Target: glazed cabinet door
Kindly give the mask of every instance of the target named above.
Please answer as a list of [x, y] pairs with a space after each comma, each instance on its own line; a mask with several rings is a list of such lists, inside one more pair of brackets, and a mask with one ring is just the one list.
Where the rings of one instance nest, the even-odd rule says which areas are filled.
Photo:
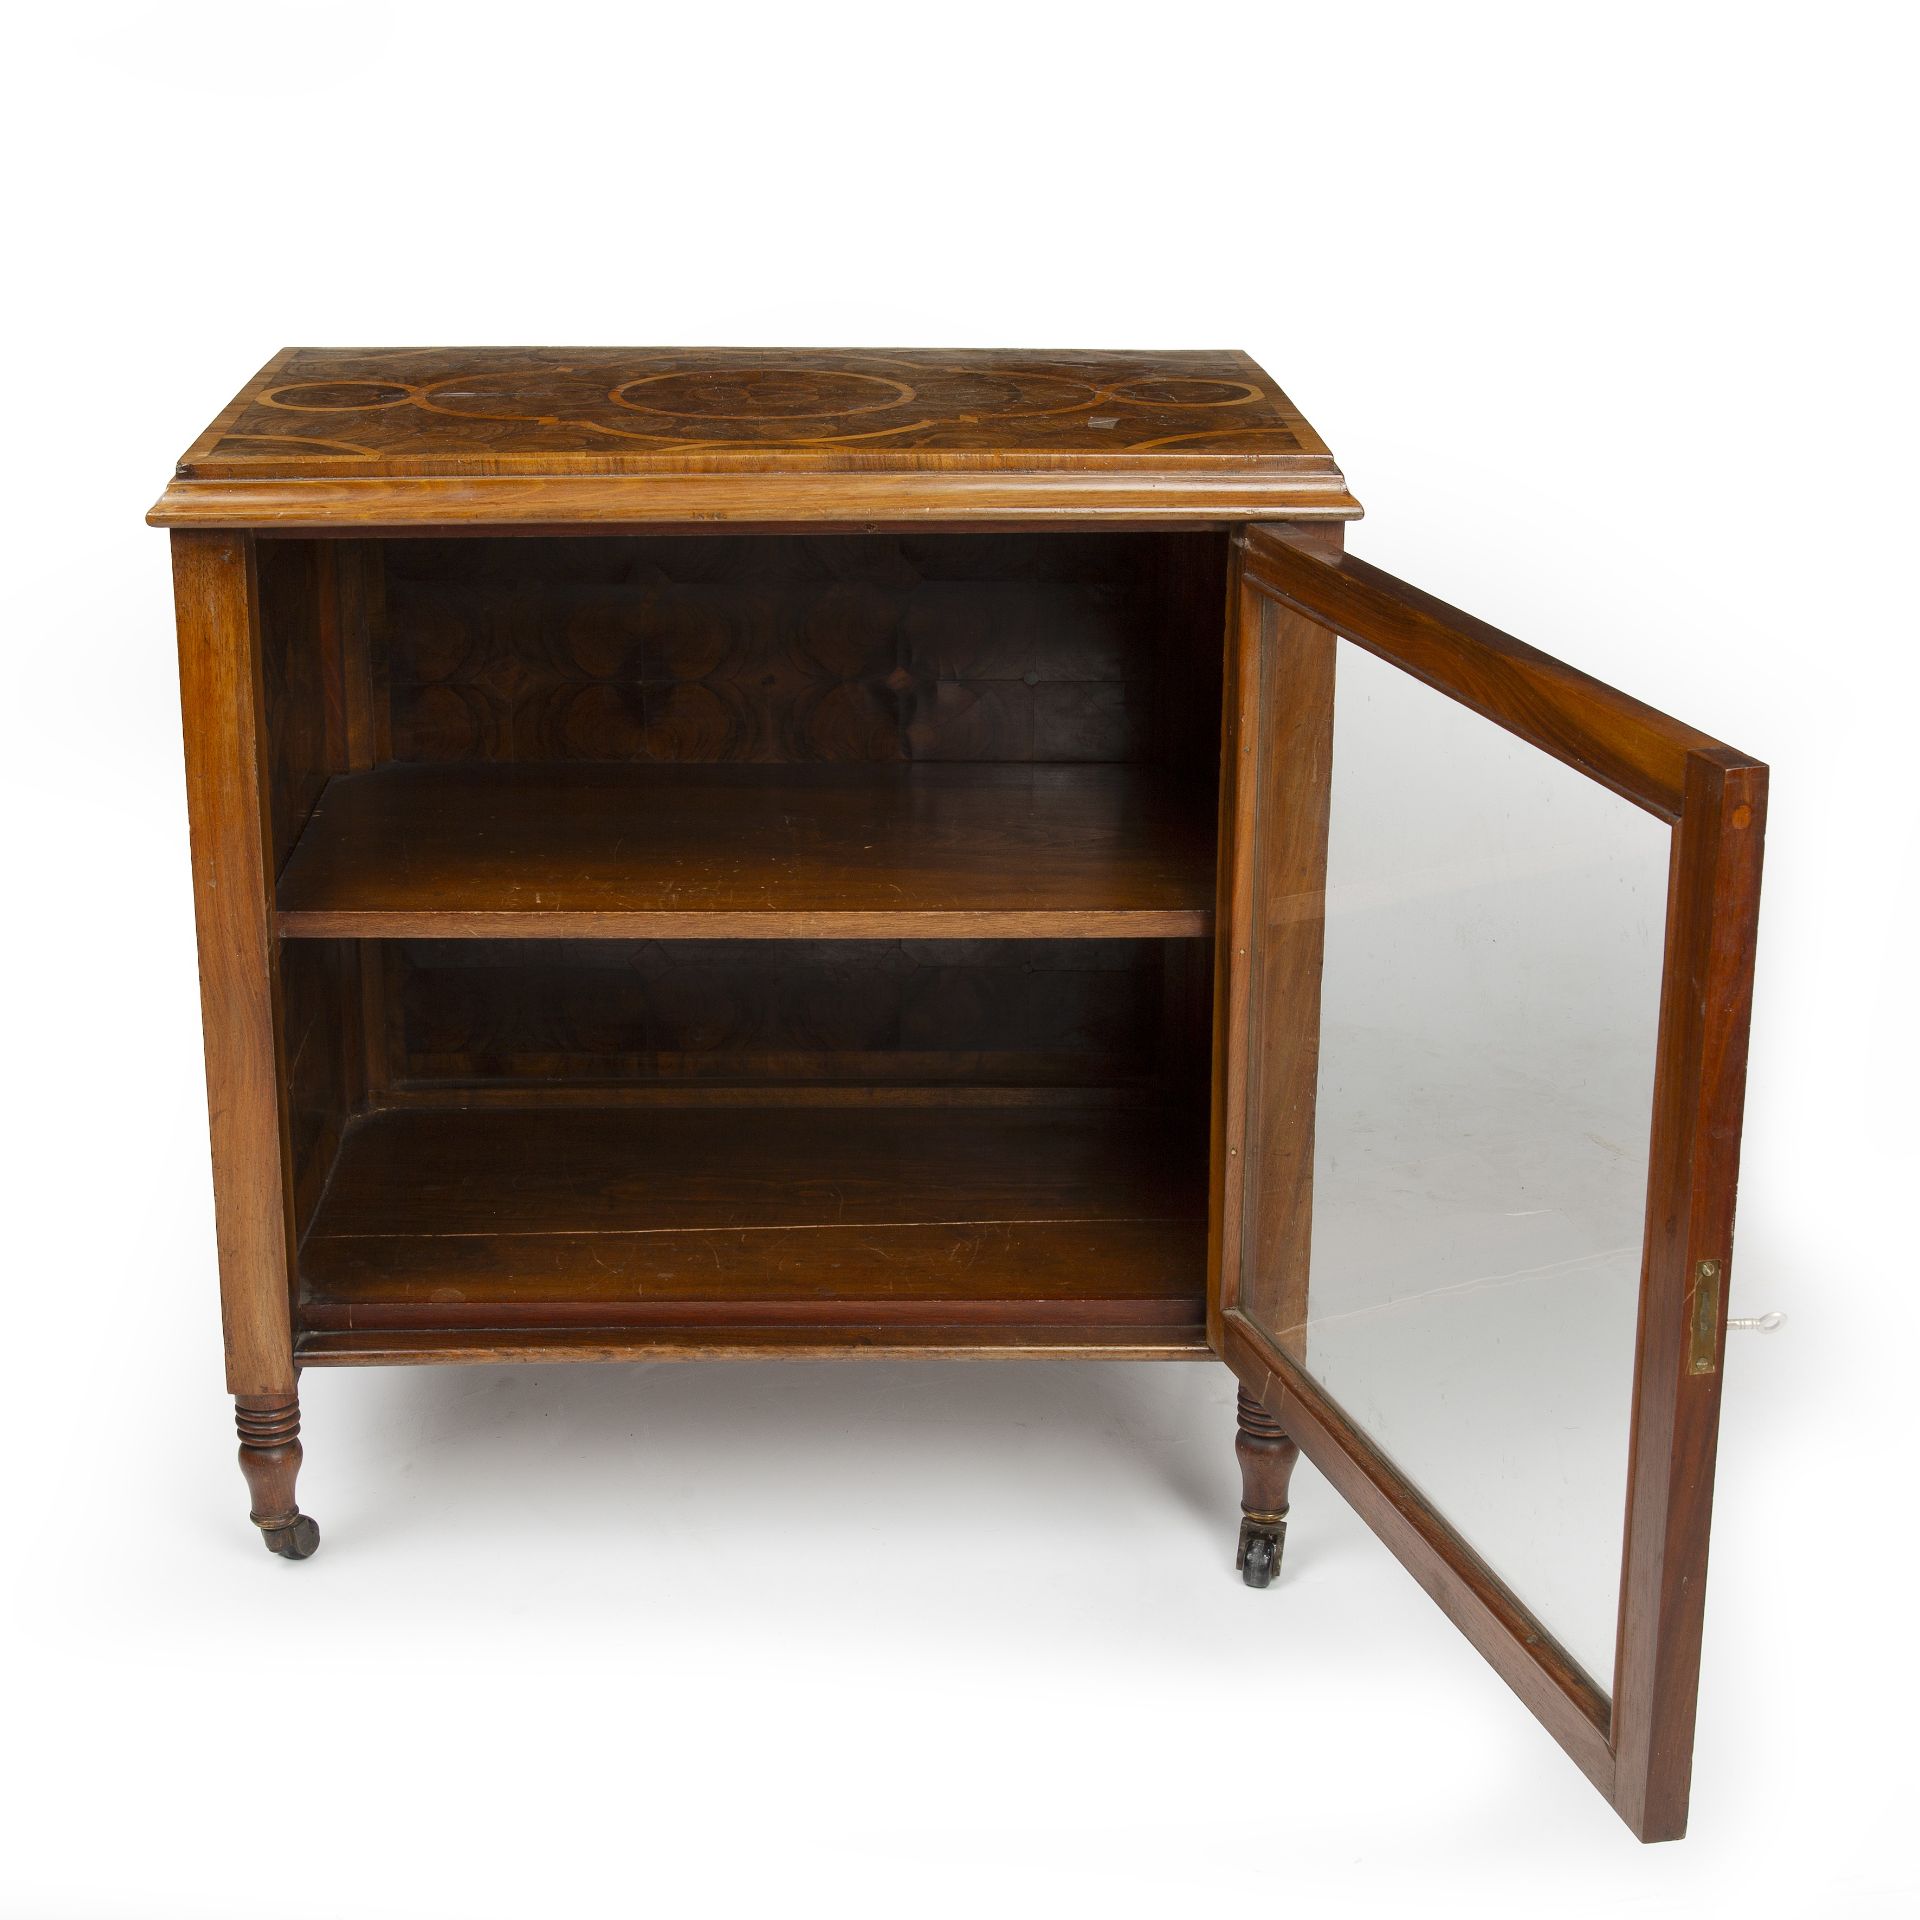
[[1355, 1506], [1644, 1840], [1685, 1831], [1766, 791], [1765, 767], [1350, 557], [1325, 559], [1260, 525], [1239, 537], [1230, 660], [1222, 881], [1214, 1244], [1216, 1339], [1244, 1389]]

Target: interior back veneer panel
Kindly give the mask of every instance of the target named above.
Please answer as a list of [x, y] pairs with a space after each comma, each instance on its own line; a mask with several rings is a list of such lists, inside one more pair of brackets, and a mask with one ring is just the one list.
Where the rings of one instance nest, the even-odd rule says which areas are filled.
[[[987, 534], [394, 541], [386, 544], [383, 636], [393, 758], [414, 761], [482, 760], [1131, 762], [1203, 756], [1217, 727], [1219, 592], [1205, 585], [1193, 606], [1193, 576], [1221, 568], [1224, 543], [1211, 535]], [[1173, 678], [1202, 683], [1198, 701], [1174, 693]]]
[[496, 942], [454, 940], [397, 942], [392, 951], [395, 1071], [404, 1084], [731, 1083], [1107, 1085], [1142, 1081], [1163, 1055], [1168, 1003], [1166, 942], [1134, 941]]

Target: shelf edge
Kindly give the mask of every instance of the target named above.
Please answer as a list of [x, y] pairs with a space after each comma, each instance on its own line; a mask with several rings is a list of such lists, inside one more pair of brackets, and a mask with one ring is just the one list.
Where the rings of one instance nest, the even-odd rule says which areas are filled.
[[339, 908], [277, 909], [274, 919], [277, 935], [290, 939], [629, 939], [633, 940], [972, 939], [1042, 939], [1205, 938], [1214, 934], [1214, 910], [1210, 908], [1129, 909], [809, 910], [682, 912], [647, 910], [538, 910]]
[[964, 1326], [924, 1327], [911, 1340], [878, 1325], [825, 1330], [803, 1327], [716, 1332], [710, 1326], [675, 1329], [590, 1328], [420, 1331], [303, 1332], [296, 1341], [295, 1358], [302, 1367], [690, 1359], [735, 1361], [761, 1359], [1199, 1360], [1216, 1358], [1198, 1321], [1187, 1327], [1110, 1329], [1023, 1327], [992, 1339], [991, 1330]]

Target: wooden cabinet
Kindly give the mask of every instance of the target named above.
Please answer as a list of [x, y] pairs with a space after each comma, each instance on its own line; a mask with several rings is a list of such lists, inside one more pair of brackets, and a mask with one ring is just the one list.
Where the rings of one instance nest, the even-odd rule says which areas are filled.
[[1765, 789], [1764, 767], [1342, 553], [1355, 504], [1323, 443], [1243, 355], [485, 350], [282, 353], [188, 452], [151, 518], [172, 531], [227, 1364], [254, 1518], [274, 1552], [302, 1559], [319, 1537], [296, 1503], [299, 1371], [321, 1365], [729, 1355], [1223, 1359], [1240, 1381], [1241, 1575], [1264, 1587], [1278, 1570], [1296, 1450], [1309, 1454], [1645, 1839], [1685, 1827]]

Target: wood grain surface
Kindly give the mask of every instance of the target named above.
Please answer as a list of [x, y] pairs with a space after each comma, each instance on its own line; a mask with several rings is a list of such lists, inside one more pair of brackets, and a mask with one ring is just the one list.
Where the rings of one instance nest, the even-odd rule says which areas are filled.
[[[1177, 762], [1197, 765], [1217, 751], [1217, 690], [1224, 539], [1216, 535], [1082, 533], [1063, 535], [800, 535], [714, 539], [606, 534], [592, 539], [413, 539], [353, 544], [379, 581], [369, 632], [376, 718], [386, 757], [402, 760], [472, 760]], [[267, 542], [267, 548], [330, 549], [334, 542]]]
[[1349, 518], [1359, 511], [1323, 443], [1267, 375], [1242, 352], [1113, 352], [484, 348], [298, 349], [286, 349], [263, 368], [186, 454], [152, 518], [155, 524], [340, 525], [491, 522], [1018, 517], [1026, 513], [1229, 518], [1281, 513]]
[[895, 1325], [878, 1315], [820, 1330], [804, 1323], [745, 1327], [690, 1320], [683, 1324], [596, 1327], [304, 1330], [297, 1339], [296, 1354], [302, 1367], [547, 1362], [629, 1362], [643, 1360], [968, 1360], [1203, 1361], [1217, 1359], [1199, 1317], [1184, 1325], [1029, 1322], [1005, 1326], [977, 1320], [949, 1324]]
[[[1184, 950], [1206, 942], [1017, 939], [1006, 941], [447, 941], [379, 943], [388, 971], [389, 1054], [393, 1085], [420, 1096], [438, 1090], [448, 1099], [648, 1096], [682, 1101], [697, 1093], [817, 1099], [836, 1089], [852, 1101], [885, 1093], [1009, 1098], [1105, 1089], [1117, 1094], [1188, 1085], [1206, 1070], [1198, 1029], [1205, 1013], [1205, 982]], [[290, 941], [286, 955], [331, 948], [328, 942]]]
[[1205, 1146], [1194, 1129], [1156, 1111], [909, 1111], [695, 1110], [503, 1109], [377, 1113], [353, 1124], [302, 1254], [302, 1326], [316, 1330], [709, 1323], [716, 1325], [1011, 1322], [1193, 1329], [1203, 1321]]
[[1205, 935], [1212, 925], [1212, 798], [1138, 768], [957, 766], [873, 767], [573, 765], [388, 767], [331, 781], [279, 881], [279, 930], [286, 936], [359, 937], [1109, 937]]
[[265, 697], [253, 542], [241, 533], [181, 532], [173, 535], [172, 554], [222, 1318], [229, 1392], [242, 1395], [288, 1395], [295, 1386], [290, 1326], [292, 1191], [277, 945], [272, 931], [272, 801], [263, 740]]
[[1670, 823], [1679, 819], [1689, 755], [1723, 743], [1348, 554], [1322, 559], [1274, 529], [1252, 528], [1245, 535], [1244, 574], [1260, 591], [1377, 655]]
[[[1687, 1827], [1755, 964], [1769, 769], [1728, 748], [1690, 755], [1672, 869], [1650, 1160], [1650, 1180], [1615, 1699], [1616, 1805], [1643, 1840], [1678, 1838]], [[1688, 1333], [1702, 1312], [1712, 1338], [1694, 1366]]]

